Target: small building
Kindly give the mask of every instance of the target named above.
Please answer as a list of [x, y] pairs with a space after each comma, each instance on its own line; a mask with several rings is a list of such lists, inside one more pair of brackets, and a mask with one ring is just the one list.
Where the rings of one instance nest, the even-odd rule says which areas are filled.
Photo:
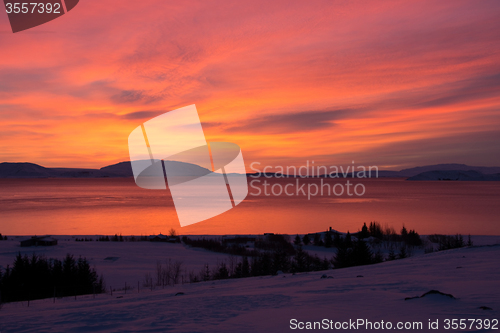
[[167, 236], [160, 233], [161, 234], [155, 235], [151, 235], [148, 237], [149, 241], [158, 242], [166, 242], [167, 240]]
[[180, 242], [180, 238], [177, 236], [167, 236], [160, 233], [161, 234], [155, 235], [150, 235], [148, 238], [149, 241], [156, 242], [163, 242], [176, 243]]
[[21, 241], [20, 244], [21, 247], [40, 246], [54, 246], [58, 244], [58, 240], [48, 235], [45, 236], [32, 236], [31, 238]]

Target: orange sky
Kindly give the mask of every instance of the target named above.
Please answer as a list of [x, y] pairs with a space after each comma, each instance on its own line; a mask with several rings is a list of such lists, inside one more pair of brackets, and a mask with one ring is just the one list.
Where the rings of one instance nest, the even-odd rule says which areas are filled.
[[149, 1], [107, 0], [103, 1], [83, 1], [67, 15], [41, 26], [15, 34], [11, 33], [6, 14], [0, 12], [0, 162], [33, 162], [49, 167], [100, 167], [128, 159], [127, 139], [130, 132], [141, 123], [163, 112], [195, 103], [208, 140], [233, 142], [241, 145], [247, 167], [254, 161], [272, 165], [301, 165], [314, 159], [316, 165], [362, 164], [397, 169], [420, 165], [453, 162], [487, 166], [500, 165], [500, 2], [496, 0], [479, 2], [471, 1], [261, 1]]

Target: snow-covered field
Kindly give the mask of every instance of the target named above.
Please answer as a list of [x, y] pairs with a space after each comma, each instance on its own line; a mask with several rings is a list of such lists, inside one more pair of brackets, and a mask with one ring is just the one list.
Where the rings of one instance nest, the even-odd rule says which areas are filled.
[[[500, 319], [500, 248], [497, 237], [474, 239], [476, 244], [488, 242], [495, 245], [449, 250], [373, 265], [318, 272], [215, 281], [179, 285], [151, 290], [142, 289], [139, 293], [120, 291], [103, 295], [57, 299], [54, 304], [52, 299], [32, 301], [28, 308], [26, 302], [4, 304], [0, 312], [0, 332], [92, 332], [96, 331], [137, 332], [281, 332], [290, 330], [290, 320], [295, 318], [299, 322], [330, 320], [334, 323], [362, 319], [373, 322], [389, 321], [395, 326], [399, 322], [422, 322], [424, 329], [396, 330], [391, 331], [423, 332], [428, 331], [438, 332], [453, 331], [444, 329], [445, 319]], [[204, 264], [224, 260], [224, 255], [186, 248], [181, 244], [128, 243], [83, 243], [71, 241], [61, 241], [59, 246], [42, 249], [47, 257], [61, 257], [67, 252], [88, 257], [99, 272], [103, 272], [107, 280], [117, 284], [125, 280], [141, 279], [146, 271], [152, 272], [157, 259], [171, 258], [183, 260], [186, 266], [197, 270]], [[0, 264], [12, 263], [13, 257], [20, 249], [14, 241], [0, 242]], [[436, 295], [404, 301], [406, 297], [419, 296], [432, 289], [454, 295], [457, 299]], [[427, 330], [429, 320], [439, 320], [439, 330]], [[110, 256], [121, 257], [114, 262], [102, 260]], [[371, 331], [365, 326], [360, 326], [358, 330]], [[481, 310], [480, 306], [487, 306], [492, 310]], [[29, 254], [34, 248], [23, 249]], [[324, 274], [333, 278], [321, 278]], [[471, 331], [481, 331], [475, 327]]]
[[114, 289], [124, 288], [125, 284], [137, 288], [138, 280], [142, 286], [145, 273], [154, 273], [158, 261], [164, 264], [166, 260], [182, 261], [182, 268], [186, 275], [191, 271], [199, 272], [207, 264], [212, 267], [218, 262], [228, 260], [229, 255], [211, 252], [198, 248], [190, 248], [178, 243], [148, 242], [100, 242], [96, 241], [88, 242], [77, 242], [74, 237], [81, 238], [86, 236], [54, 236], [59, 241], [57, 246], [19, 247], [19, 241], [30, 237], [20, 236], [4, 241], [0, 241], [0, 266], [3, 270], [8, 265], [12, 265], [16, 255], [20, 252], [22, 255], [26, 254], [30, 256], [34, 253], [50, 258], [62, 259], [68, 254], [72, 254], [77, 258], [81, 256], [86, 258], [99, 275], [103, 274], [108, 290], [110, 286]]

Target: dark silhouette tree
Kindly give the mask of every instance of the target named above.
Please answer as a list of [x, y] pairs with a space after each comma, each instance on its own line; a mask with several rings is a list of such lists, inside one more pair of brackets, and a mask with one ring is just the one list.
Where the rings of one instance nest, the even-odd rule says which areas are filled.
[[366, 223], [364, 223], [360, 232], [358, 232], [358, 236], [361, 240], [362, 239], [366, 238], [370, 236], [370, 234], [367, 227]]
[[348, 247], [352, 247], [352, 240], [350, 232], [348, 231], [345, 238], [345, 246]]
[[276, 274], [279, 271], [285, 272], [289, 270], [289, 257], [287, 254], [284, 250], [276, 250], [273, 252], [272, 265], [272, 274]]
[[352, 254], [352, 265], [354, 266], [371, 264], [373, 259], [373, 253], [365, 241], [360, 239], [355, 242], [353, 247]]
[[405, 226], [403, 225], [401, 232], [401, 236], [403, 241], [406, 241], [407, 235], [408, 237], [408, 232]]
[[218, 266], [218, 268], [215, 272], [214, 277], [214, 279], [225, 279], [229, 278], [229, 272], [228, 270], [225, 262], [221, 262]]
[[372, 263], [379, 263], [384, 261], [384, 258], [381, 252], [379, 251], [377, 251], [374, 255], [372, 261]]
[[250, 276], [250, 267], [248, 259], [248, 257], [244, 256], [242, 260], [242, 275], [243, 277], [247, 277]]
[[468, 237], [467, 246], [473, 246], [473, 242], [471, 238], [471, 236], [469, 233]]
[[348, 244], [345, 241], [341, 242], [337, 245], [337, 251], [336, 255], [333, 260], [333, 264], [335, 268], [342, 268], [351, 266], [351, 248], [346, 245]]
[[202, 282], [203, 281], [209, 281], [211, 278], [211, 274], [210, 269], [208, 264], [205, 264], [200, 274]]
[[324, 244], [326, 248], [328, 248], [332, 247], [333, 243], [333, 239], [330, 231], [326, 231], [325, 236]]
[[303, 244], [305, 245], [309, 245], [311, 241], [309, 235], [307, 234], [305, 234], [302, 239]]
[[301, 248], [303, 247], [299, 247], [296, 252], [292, 266], [293, 271], [296, 272], [303, 272], [307, 271], [307, 265], [308, 267], [307, 258], [307, 253]]
[[389, 261], [397, 259], [397, 258], [394, 251], [392, 247], [391, 247], [389, 251], [387, 260], [389, 260]]
[[403, 239], [407, 245], [414, 246], [420, 246], [422, 245], [422, 241], [418, 233], [414, 230], [410, 230], [407, 234], [405, 238], [404, 236]]
[[377, 222], [371, 222], [369, 228], [369, 232], [372, 237], [379, 239], [383, 239], [384, 234], [381, 225]]
[[405, 245], [401, 246], [401, 247], [398, 255], [399, 259], [403, 259], [408, 257], [408, 253]]
[[322, 244], [321, 235], [319, 233], [315, 233], [313, 238], [313, 242], [315, 246], [321, 246]]
[[17, 254], [12, 271], [8, 265], [6, 271], [0, 279], [0, 292], [3, 301], [17, 301], [39, 299], [53, 297], [56, 290], [58, 296], [78, 295], [103, 292], [104, 284], [102, 277], [99, 278], [95, 270], [91, 269], [88, 262], [84, 257], [75, 262], [74, 257], [68, 254], [63, 261], [56, 259], [48, 259], [34, 254], [30, 257]]
[[300, 246], [302, 242], [300, 236], [297, 234], [294, 240], [294, 245], [299, 246]]

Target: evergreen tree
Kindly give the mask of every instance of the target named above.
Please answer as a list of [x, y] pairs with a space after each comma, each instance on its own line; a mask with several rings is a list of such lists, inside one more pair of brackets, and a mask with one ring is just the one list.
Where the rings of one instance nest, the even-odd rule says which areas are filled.
[[289, 259], [287, 253], [283, 250], [277, 250], [273, 252], [272, 265], [272, 274], [276, 274], [279, 270], [280, 271], [284, 272], [289, 270]]
[[359, 265], [367, 265], [372, 263], [372, 261], [373, 253], [369, 247], [366, 242], [360, 239], [354, 243], [352, 254], [352, 265], [356, 266]]
[[334, 247], [338, 247], [342, 242], [343, 240], [341, 236], [340, 237], [340, 233], [336, 232], [335, 231], [333, 238], [333, 245]]
[[295, 257], [294, 255], [293, 270], [296, 272], [302, 272], [306, 271], [307, 265], [307, 259], [306, 257], [307, 253], [300, 247], [299, 247], [296, 252]]
[[211, 277], [209, 266], [208, 264], [205, 264], [204, 270], [202, 272], [202, 280], [205, 281], [209, 281]]
[[251, 272], [251, 276], [258, 276], [262, 275], [261, 265], [260, 261], [258, 257], [252, 257], [251, 262], [251, 267], [250, 265]]
[[352, 250], [348, 247], [346, 242], [343, 242], [337, 245], [337, 251], [336, 255], [333, 260], [334, 269], [335, 268], [342, 268], [351, 266], [351, 258], [350, 260], [351, 255], [350, 250]]
[[384, 261], [384, 258], [381, 252], [379, 251], [377, 251], [373, 257], [373, 258], [372, 262], [375, 263], [379, 263]]
[[301, 239], [298, 234], [297, 234], [294, 241], [294, 245], [299, 246], [301, 245]]
[[383, 233], [382, 228], [378, 222], [371, 222], [369, 228], [369, 232], [371, 236], [376, 238], [379, 239], [383, 239]]
[[406, 246], [402, 245], [404, 246], [401, 246], [400, 250], [398, 255], [399, 259], [407, 258], [408, 257], [408, 253], [406, 247]]
[[261, 270], [260, 274], [263, 275], [269, 275], [277, 273], [274, 271], [273, 270], [272, 260], [270, 255], [268, 252], [264, 252], [260, 257], [260, 264]]
[[406, 235], [406, 237], [402, 237], [406, 244], [412, 246], [418, 246], [422, 245], [422, 241], [418, 233], [414, 230], [410, 230]]
[[332, 247], [333, 243], [333, 241], [331, 233], [328, 230], [325, 234], [325, 238], [324, 243], [325, 247], [328, 248]]
[[397, 259], [397, 258], [394, 251], [392, 247], [391, 247], [389, 251], [388, 258], [387, 260], [393, 260]]
[[320, 243], [322, 243], [320, 234], [319, 233], [315, 233], [314, 235], [313, 242], [315, 246], [320, 246]]
[[348, 231], [346, 235], [345, 240], [344, 242], [346, 247], [352, 247], [352, 241], [350, 232]]
[[406, 241], [407, 235], [408, 237], [408, 232], [404, 225], [403, 226], [401, 232], [401, 236], [403, 241]]
[[330, 269], [330, 261], [325, 257], [322, 262], [322, 265], [321, 270], [326, 270]]
[[242, 260], [242, 275], [243, 277], [247, 277], [250, 276], [250, 267], [248, 259], [248, 257], [244, 256]]
[[311, 241], [309, 235], [307, 234], [305, 234], [302, 239], [303, 244], [307, 246], [308, 245], [309, 245]]
[[231, 277], [238, 278], [239, 278], [243, 277], [242, 268], [242, 262], [238, 262], [236, 265], [234, 273], [235, 274]]
[[227, 263], [223, 262], [219, 264], [218, 268], [215, 272], [214, 275], [214, 279], [227, 279], [229, 276], [229, 272], [226, 266], [226, 264]]
[[369, 237], [370, 235], [368, 231], [368, 227], [367, 227], [366, 223], [364, 223], [362, 228], [360, 232], [358, 233], [358, 237], [362, 239]]
[[467, 246], [471, 247], [469, 246], [473, 246], [473, 242], [472, 241], [470, 233], [468, 236], [468, 239]]

